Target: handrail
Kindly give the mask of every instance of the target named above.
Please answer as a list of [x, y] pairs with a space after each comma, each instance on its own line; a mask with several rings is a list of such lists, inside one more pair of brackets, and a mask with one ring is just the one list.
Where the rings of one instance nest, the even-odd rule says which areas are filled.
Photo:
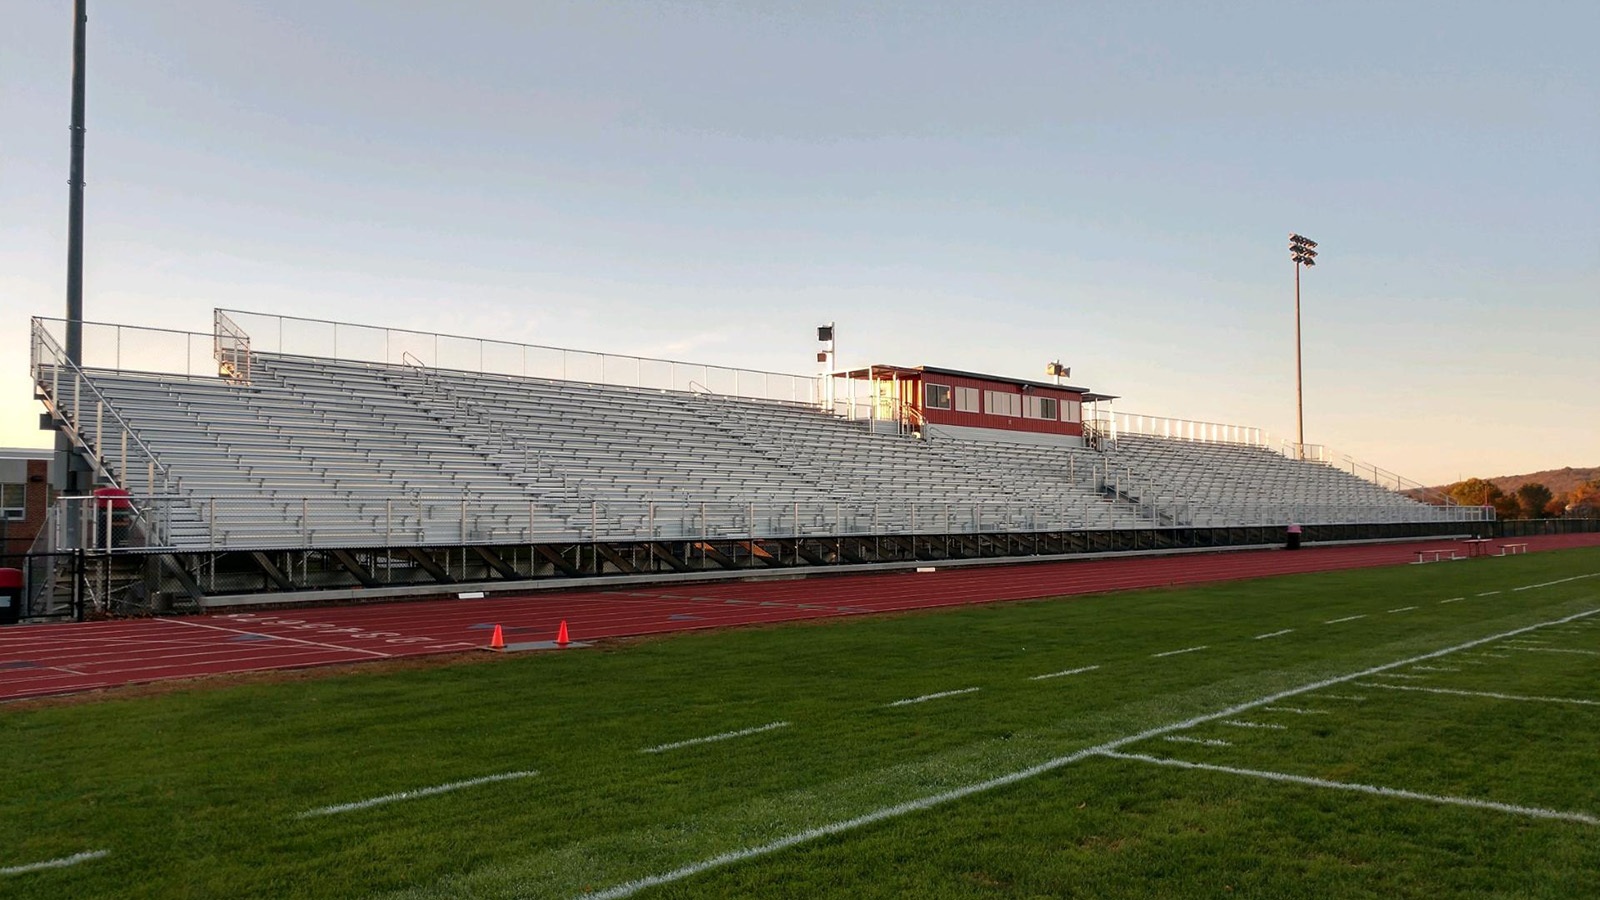
[[[600, 383], [648, 388], [647, 367], [667, 366], [676, 390], [679, 375], [690, 369], [708, 380], [712, 373], [725, 373], [733, 378], [735, 396], [748, 396], [740, 386], [754, 378], [760, 382], [757, 398], [809, 403], [817, 402], [819, 377], [700, 363], [654, 357], [634, 356], [452, 334], [242, 310], [219, 308], [216, 312], [233, 319], [278, 321], [277, 345], [271, 352], [287, 355], [306, 355], [355, 361], [381, 361], [388, 365], [394, 357], [395, 338], [430, 340], [435, 348], [434, 368], [453, 368], [439, 362], [440, 342], [461, 342], [476, 346], [479, 357], [477, 371], [539, 378], [528, 371], [528, 350], [544, 354], [561, 354], [562, 378], [567, 380], [566, 367], [568, 354], [578, 360], [599, 360]], [[286, 342], [303, 339], [283, 335], [283, 322], [305, 323], [329, 329], [332, 353], [307, 353], [286, 348]], [[339, 354], [340, 328], [382, 337], [382, 347], [366, 352]], [[501, 353], [506, 350], [522, 352], [522, 371], [511, 371], [518, 367], [494, 367], [485, 350]], [[619, 362], [632, 365], [632, 385], [626, 377], [613, 380], [607, 371], [607, 359], [614, 369]], [[254, 341], [257, 349], [271, 342], [270, 335], [256, 332]], [[777, 388], [786, 384], [789, 389], [774, 391], [773, 379], [778, 379]]]
[[1111, 414], [1114, 431], [1111, 437], [1114, 442], [1122, 433], [1210, 443], [1232, 443], [1268, 447], [1267, 433], [1258, 427], [1119, 412], [1115, 412]]
[[[213, 353], [219, 365], [219, 372], [230, 381], [246, 385], [251, 384], [252, 358], [249, 335], [221, 310], [217, 308], [214, 312], [214, 332]], [[242, 358], [242, 372], [240, 364]]]
[[[154, 472], [161, 473], [164, 487], [179, 481], [87, 376], [78, 365], [67, 358], [65, 352], [44, 327], [42, 317], [32, 317], [33, 348], [32, 373], [36, 384], [44, 391], [47, 387], [42, 371], [43, 361], [40, 349], [49, 350], [56, 366], [68, 369], [75, 376], [75, 384], [86, 386], [101, 406], [123, 430], [137, 448], [143, 451]], [[51, 405], [69, 429], [70, 435], [81, 447], [90, 447], [75, 416], [69, 419], [60, 404], [59, 387], [53, 378], [47, 390]], [[95, 447], [91, 461], [99, 474], [114, 485], [126, 489], [131, 485], [118, 482], [104, 465], [103, 448]], [[75, 391], [75, 406], [82, 393]], [[147, 486], [153, 492], [153, 484]]]

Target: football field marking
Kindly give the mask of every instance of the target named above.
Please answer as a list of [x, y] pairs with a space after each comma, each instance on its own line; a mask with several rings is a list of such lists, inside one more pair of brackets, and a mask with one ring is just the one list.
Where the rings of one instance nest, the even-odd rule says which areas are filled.
[[1421, 665], [1412, 667], [1412, 671], [1445, 672], [1457, 672], [1462, 671], [1457, 667], [1444, 667]]
[[1349, 701], [1354, 702], [1364, 702], [1367, 698], [1361, 695], [1351, 695], [1331, 693], [1324, 693], [1316, 695], [1318, 699], [1332, 699]]
[[761, 733], [788, 727], [791, 723], [784, 721], [778, 721], [759, 726], [674, 742], [641, 749], [640, 753], [659, 753], [690, 746], [732, 739]]
[[1573, 654], [1595, 656], [1600, 656], [1600, 651], [1577, 649], [1542, 647], [1511, 645], [1507, 649], [1529, 652], [1539, 652]]
[[1180, 735], [1170, 735], [1163, 738], [1166, 742], [1192, 744], [1209, 746], [1230, 747], [1234, 745], [1231, 742], [1218, 739], [1203, 739]]
[[1268, 723], [1263, 723], [1246, 720], [1230, 719], [1219, 720], [1218, 724], [1244, 728], [1275, 730], [1287, 730], [1286, 726], [1280, 724]]
[[1483, 597], [1496, 595], [1502, 592], [1499, 590], [1495, 590], [1491, 591], [1482, 592], [1475, 595], [1478, 597]]
[[978, 691], [982, 688], [974, 686], [967, 688], [933, 693], [916, 697], [899, 700], [886, 704], [886, 708], [903, 706], [921, 703], [937, 699], [966, 694]]
[[1328, 714], [1327, 710], [1280, 706], [1266, 706], [1261, 708], [1265, 711], [1282, 712], [1300, 715], [1323, 715]]
[[65, 857], [38, 862], [0, 868], [0, 875], [15, 875], [44, 870], [62, 868], [105, 857], [110, 854], [110, 850], [98, 850], [78, 853]]
[[1327, 621], [1323, 624], [1337, 624], [1356, 620], [1366, 618], [1367, 614], [1359, 614]]
[[1403, 685], [1395, 685], [1376, 683], [1357, 683], [1361, 686], [1386, 689], [1391, 690], [1421, 692], [1437, 694], [1488, 698], [1515, 701], [1576, 704], [1581, 705], [1600, 706], [1600, 700], [1503, 694], [1502, 693]]
[[1490, 810], [1537, 818], [1574, 822], [1590, 825], [1600, 825], [1600, 818], [1589, 814], [1510, 804], [1476, 798], [1436, 795], [1400, 789], [1346, 782], [1341, 782], [1277, 772], [1191, 762], [1182, 760], [1104, 750], [1097, 755], [1113, 759], [1143, 762], [1155, 765], [1223, 773], [1287, 783], [1364, 793], [1383, 797], [1412, 800]]
[[1182, 649], [1151, 654], [1152, 658], [1158, 658], [1194, 652], [1209, 649], [1209, 645], [1201, 645]]
[[534, 771], [515, 771], [400, 792], [353, 802], [317, 808], [300, 813], [297, 817], [302, 819], [356, 811], [394, 802], [417, 799], [480, 785], [518, 779], [531, 778], [539, 774]]
[[1463, 597], [1455, 597], [1439, 601], [1442, 604], [1444, 604], [1456, 602], [1466, 599]]
[[714, 869], [769, 855], [822, 838], [839, 834], [1029, 780], [1080, 761], [1128, 745], [1185, 730], [1314, 691], [1371, 677], [1387, 670], [1423, 662], [1543, 628], [1583, 620], [1600, 613], [1600, 607], [1453, 645], [1445, 648], [1280, 691], [1222, 709], [1153, 728], [1070, 753], [996, 777], [872, 810], [864, 814], [792, 833], [765, 843], [749, 846], [695, 861], [671, 870], [629, 880], [599, 891], [576, 895], [583, 900], [619, 900], [654, 886], [678, 882]]
[[1295, 630], [1292, 628], [1287, 628], [1277, 631], [1258, 635], [1253, 638], [1253, 640], [1260, 640], [1267, 639], [1288, 634]]
[[1090, 665], [1077, 668], [1051, 673], [1034, 676], [1031, 676], [1029, 680], [1042, 680], [1073, 675], [1098, 669], [1100, 665]]
[[1407, 611], [1415, 610], [1419, 608], [1418, 606], [1407, 606], [1388, 610], [1389, 613], [1397, 613]]

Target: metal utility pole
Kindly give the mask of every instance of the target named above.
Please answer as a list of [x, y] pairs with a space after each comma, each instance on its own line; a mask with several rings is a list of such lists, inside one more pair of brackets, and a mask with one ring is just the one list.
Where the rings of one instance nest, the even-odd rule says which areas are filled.
[[[73, 365], [82, 365], [82, 321], [84, 167], [85, 123], [85, 88], [86, 0], [75, 0], [71, 108], [71, 152], [69, 178], [68, 254], [66, 280], [66, 356]], [[65, 433], [58, 431], [56, 439], [57, 486], [68, 494], [81, 493], [85, 486], [81, 474], [74, 464], [76, 456], [70, 440]]]
[[1309, 267], [1315, 265], [1317, 243], [1298, 234], [1290, 234], [1290, 249], [1295, 265], [1295, 332], [1296, 356], [1297, 435], [1296, 459], [1304, 459], [1304, 421], [1303, 414], [1301, 324], [1300, 278], [1301, 266]]
[[81, 365], [83, 305], [82, 301], [85, 115], [85, 74], [86, 0], [75, 0], [71, 114], [71, 156], [69, 182], [69, 213], [67, 270], [66, 353], [72, 363]]

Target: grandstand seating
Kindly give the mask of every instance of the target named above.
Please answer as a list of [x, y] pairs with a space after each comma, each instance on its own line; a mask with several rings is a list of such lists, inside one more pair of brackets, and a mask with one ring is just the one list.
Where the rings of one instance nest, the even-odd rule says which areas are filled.
[[[1002, 530], [1093, 530], [1179, 524], [1212, 525], [1430, 520], [1433, 509], [1320, 463], [1292, 460], [1260, 447], [1127, 435], [1106, 451], [1005, 441], [915, 437], [877, 431], [804, 404], [258, 352], [249, 385], [213, 378], [87, 369], [86, 378], [166, 472], [164, 541], [182, 547], [354, 546], [745, 534], [764, 536]], [[98, 448], [118, 479], [137, 489], [143, 478], [121, 447]], [[56, 388], [58, 409], [75, 408], [68, 379]]]

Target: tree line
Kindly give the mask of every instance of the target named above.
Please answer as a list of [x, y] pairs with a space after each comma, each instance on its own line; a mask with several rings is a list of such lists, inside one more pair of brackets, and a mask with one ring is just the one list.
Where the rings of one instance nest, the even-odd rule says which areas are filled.
[[1548, 518], [1566, 516], [1586, 518], [1600, 517], [1600, 478], [1588, 480], [1567, 492], [1558, 495], [1540, 482], [1528, 482], [1510, 492], [1503, 491], [1492, 482], [1479, 478], [1470, 478], [1447, 487], [1446, 493], [1460, 505], [1493, 506], [1499, 518]]

